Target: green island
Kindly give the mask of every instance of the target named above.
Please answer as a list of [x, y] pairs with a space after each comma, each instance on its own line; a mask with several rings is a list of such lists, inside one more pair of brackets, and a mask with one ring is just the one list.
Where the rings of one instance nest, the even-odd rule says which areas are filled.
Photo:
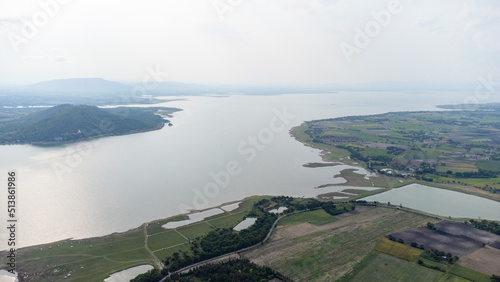
[[[220, 281], [269, 281], [273, 279], [277, 281], [364, 281], [374, 276], [383, 281], [495, 281], [500, 265], [500, 235], [500, 227], [497, 222], [489, 221], [459, 220], [445, 219], [398, 206], [360, 201], [336, 202], [302, 198], [263, 196], [254, 196], [241, 201], [236, 209], [206, 218], [201, 221], [171, 229], [162, 228], [163, 224], [189, 219], [186, 214], [150, 222], [129, 231], [95, 238], [67, 240], [18, 249], [16, 267], [21, 281], [90, 281], [101, 281], [111, 274], [134, 266], [148, 264], [156, 268], [136, 277], [132, 281], [203, 281], [217, 276]], [[443, 234], [454, 237], [449, 227], [453, 230], [466, 230], [470, 236], [476, 232], [494, 232], [489, 235], [480, 234], [483, 241], [482, 245], [458, 244], [444, 245], [443, 249], [434, 249], [434, 244], [441, 244]], [[247, 229], [236, 231], [232, 228], [248, 217], [258, 218], [256, 222]], [[427, 241], [409, 240], [415, 233], [428, 232]], [[281, 215], [268, 212], [278, 207], [288, 207]], [[2, 267], [6, 266], [6, 252], [1, 252]]]
[[166, 118], [172, 113], [181, 109], [174, 108], [154, 107], [139, 108], [131, 107], [99, 108], [95, 106], [63, 104], [46, 109], [32, 108], [5, 108], [0, 110], [0, 144], [58, 144], [79, 141], [98, 137], [122, 135], [148, 131], [161, 129], [165, 123], [172, 125]]
[[360, 166], [377, 173], [377, 177], [372, 177], [368, 180], [351, 171], [343, 171], [341, 175], [349, 181], [344, 185], [357, 186], [372, 186], [393, 188], [417, 182], [481, 196], [500, 201], [500, 104], [477, 105], [475, 110], [463, 110], [464, 105], [454, 106], [440, 106], [448, 111], [404, 112], [394, 112], [378, 115], [356, 116], [310, 121], [292, 129], [292, 133], [295, 138], [309, 146], [323, 150], [323, 160], [330, 162], [338, 162]]

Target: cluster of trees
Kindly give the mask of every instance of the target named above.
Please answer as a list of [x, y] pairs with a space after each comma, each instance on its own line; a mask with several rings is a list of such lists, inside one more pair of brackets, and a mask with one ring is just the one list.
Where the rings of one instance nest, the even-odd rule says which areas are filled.
[[419, 244], [416, 242], [411, 242], [411, 244], [410, 244], [412, 247], [424, 250], [425, 248], [423, 244]]
[[191, 252], [175, 252], [172, 256], [168, 257], [164, 260], [165, 267], [172, 272], [195, 263], [245, 248], [257, 244], [263, 240], [269, 231], [277, 216], [266, 212], [261, 207], [254, 207], [252, 214], [258, 215], [257, 221], [250, 228], [236, 232], [228, 228], [221, 229], [219, 228], [210, 232], [204, 236], [196, 238], [191, 245]]
[[428, 221], [426, 227], [430, 230], [435, 230], [437, 229], [433, 223], [429, 222]]
[[355, 204], [336, 204], [332, 202], [322, 202], [315, 199], [295, 199], [291, 197], [283, 196], [278, 197], [273, 197], [270, 201], [266, 199], [261, 200], [258, 204], [264, 206], [268, 206], [273, 202], [280, 206], [285, 206], [288, 208], [284, 213], [290, 213], [295, 211], [306, 210], [313, 210], [322, 208], [331, 215], [336, 215], [351, 211], [355, 209]]
[[405, 152], [406, 151], [405, 149], [393, 146], [390, 146], [386, 148], [387, 152], [388, 153], [394, 155], [399, 155]]
[[168, 271], [166, 269], [160, 270], [155, 268], [153, 269], [148, 271], [148, 272], [141, 274], [130, 280], [130, 282], [156, 282], [161, 280], [164, 276], [168, 275]]
[[[469, 220], [469, 224], [478, 229], [487, 231], [495, 234], [500, 235], [500, 224], [496, 223], [498, 222], [483, 220], [480, 221], [472, 220], [473, 219]], [[467, 220], [465, 223], [467, 224]]]
[[493, 282], [500, 282], [500, 276], [498, 275], [493, 274], [493, 275], [490, 276], [490, 281]]
[[291, 279], [268, 267], [255, 264], [246, 259], [232, 259], [225, 262], [211, 264], [212, 263], [197, 267], [185, 274], [174, 274], [165, 281], [177, 281], [181, 282], [194, 281], [219, 281], [223, 282], [225, 281], [229, 282], [238, 281], [270, 281], [275, 278], [277, 278], [283, 281], [292, 281]]
[[453, 256], [450, 252], [446, 253], [445, 252], [433, 249], [432, 249], [425, 251], [422, 255], [422, 257], [436, 262], [442, 262], [444, 261], [449, 263], [452, 264], [459, 259], [457, 256]]
[[402, 244], [404, 244], [404, 240], [402, 238], [398, 239], [392, 235], [389, 235], [387, 238], [392, 241], [398, 242]]
[[381, 162], [384, 165], [386, 165], [392, 161], [392, 158], [388, 156], [366, 156], [362, 154], [363, 148], [361, 148], [350, 146], [338, 145], [335, 147], [339, 148], [344, 149], [350, 152], [350, 157], [353, 159], [365, 162], [369, 162], [370, 160], [375, 161]]
[[497, 173], [496, 172], [479, 169], [478, 172], [458, 172], [454, 173], [454, 176], [457, 178], [495, 178], [497, 177]]

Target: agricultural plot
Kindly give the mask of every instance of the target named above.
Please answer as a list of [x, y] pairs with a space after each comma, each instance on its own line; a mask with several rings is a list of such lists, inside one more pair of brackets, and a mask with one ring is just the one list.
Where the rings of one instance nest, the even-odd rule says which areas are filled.
[[288, 216], [279, 222], [279, 226], [290, 225], [306, 222], [318, 226], [333, 222], [339, 219], [329, 214], [322, 209], [317, 210], [300, 213]]
[[459, 260], [458, 264], [464, 266], [468, 268], [473, 269], [486, 274], [491, 275], [493, 274], [500, 275], [500, 250], [489, 246], [485, 246], [484, 248], [481, 248], [463, 257]]
[[416, 262], [420, 256], [424, 251], [416, 248], [411, 247], [407, 245], [392, 241], [384, 237], [379, 241], [375, 247], [376, 251], [391, 255], [412, 262]]
[[[500, 244], [500, 236], [459, 223], [443, 221], [435, 224], [436, 230], [431, 230], [423, 227], [391, 234], [397, 240], [402, 239], [406, 245], [414, 242], [420, 245], [423, 245], [426, 250], [434, 249], [449, 253], [460, 258], [457, 263], [471, 269], [463, 269], [457, 266], [450, 269], [458, 269], [456, 275], [463, 277], [483, 276], [476, 274], [473, 270], [484, 273], [491, 274], [500, 274], [500, 249], [497, 248]], [[472, 276], [467, 276], [462, 272], [468, 272]]]
[[[423, 267], [415, 263], [407, 261], [382, 253], [375, 253], [364, 262], [362, 268], [352, 276], [352, 278], [347, 281], [357, 282], [374, 281], [413, 281], [417, 282], [424, 281], [433, 281], [442, 274], [438, 271]], [[469, 281], [463, 279], [460, 281]]]
[[148, 237], [148, 245], [149, 249], [153, 251], [153, 252], [164, 248], [168, 248], [179, 244], [186, 243], [188, 242], [188, 240], [177, 232], [173, 230], [151, 236]]
[[67, 240], [31, 247], [20, 249], [17, 255], [17, 270], [24, 281], [45, 281], [62, 280], [71, 270], [71, 278], [68, 280], [79, 281], [95, 281], [102, 280], [112, 273], [123, 269], [142, 264], [153, 264], [153, 259], [144, 247], [144, 232], [142, 228], [138, 228], [124, 233], [110, 235], [103, 237], [75, 240]]

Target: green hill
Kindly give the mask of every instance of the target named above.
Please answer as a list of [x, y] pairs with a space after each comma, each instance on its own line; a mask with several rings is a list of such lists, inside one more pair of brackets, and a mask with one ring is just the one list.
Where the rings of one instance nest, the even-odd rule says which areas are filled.
[[120, 108], [104, 109], [93, 106], [63, 104], [44, 110], [39, 111], [7, 123], [0, 124], [0, 144], [47, 143], [59, 143], [72, 142], [95, 137], [119, 135], [161, 129], [167, 121], [155, 113], [161, 108], [132, 108], [124, 107]]

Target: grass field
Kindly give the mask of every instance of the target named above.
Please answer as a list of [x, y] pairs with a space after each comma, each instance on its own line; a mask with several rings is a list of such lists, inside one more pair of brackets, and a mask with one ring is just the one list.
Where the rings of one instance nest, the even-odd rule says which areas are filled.
[[268, 266], [298, 281], [330, 281], [335, 280], [352, 271], [355, 265], [371, 252], [381, 237], [392, 232], [392, 230], [405, 230], [422, 225], [429, 221], [435, 222], [435, 219], [421, 215], [403, 211], [379, 207], [374, 209], [333, 222], [319, 226], [307, 223], [307, 220], [302, 223], [293, 222], [293, 224], [282, 226], [276, 230], [268, 243], [261, 247], [243, 254], [243, 256], [259, 264]]
[[203, 222], [192, 224], [185, 227], [181, 227], [176, 229], [177, 231], [189, 239], [192, 240], [199, 236], [206, 234], [212, 230], [215, 229], [206, 222], [204, 220]]
[[92, 281], [101, 280], [107, 277], [111, 273], [134, 266], [142, 264], [153, 264], [153, 259], [144, 247], [144, 232], [142, 228], [139, 228], [125, 233], [115, 234], [104, 237], [76, 240], [68, 240], [22, 249], [18, 252], [17, 261], [17, 269], [23, 276], [27, 275], [24, 280], [27, 281], [48, 281], [60, 279], [71, 271], [71, 280], [78, 281]]
[[406, 260], [412, 262], [416, 262], [420, 256], [424, 251], [410, 246], [393, 241], [392, 241], [384, 237], [375, 245], [375, 250], [384, 253]]
[[360, 267], [359, 271], [354, 272], [351, 276], [345, 278], [341, 281], [357, 281], [361, 282], [370, 281], [413, 281], [417, 282], [426, 281], [434, 281], [441, 273], [435, 270], [420, 266], [418, 264], [397, 258], [386, 254], [374, 252], [373, 254], [370, 254]]
[[500, 161], [492, 160], [481, 160], [476, 163], [476, 166], [480, 169], [492, 171], [500, 171]]
[[456, 264], [450, 267], [449, 273], [453, 274], [457, 276], [477, 282], [490, 282], [490, 276], [462, 266]]
[[322, 209], [317, 209], [319, 210], [310, 211], [291, 215], [284, 218], [277, 223], [281, 226], [286, 225], [291, 225], [306, 222], [310, 223], [314, 225], [318, 226], [333, 222], [338, 220], [337, 218], [329, 214]]
[[436, 171], [440, 172], [444, 172], [451, 171], [454, 173], [459, 172], [477, 172], [478, 170], [476, 166], [472, 164], [462, 163], [447, 163], [445, 166], [439, 165], [436, 167]]
[[148, 246], [153, 252], [163, 248], [167, 248], [180, 244], [189, 242], [188, 241], [188, 240], [177, 232], [178, 231], [171, 230], [173, 231], [169, 231], [151, 236], [149, 236], [148, 241]]

